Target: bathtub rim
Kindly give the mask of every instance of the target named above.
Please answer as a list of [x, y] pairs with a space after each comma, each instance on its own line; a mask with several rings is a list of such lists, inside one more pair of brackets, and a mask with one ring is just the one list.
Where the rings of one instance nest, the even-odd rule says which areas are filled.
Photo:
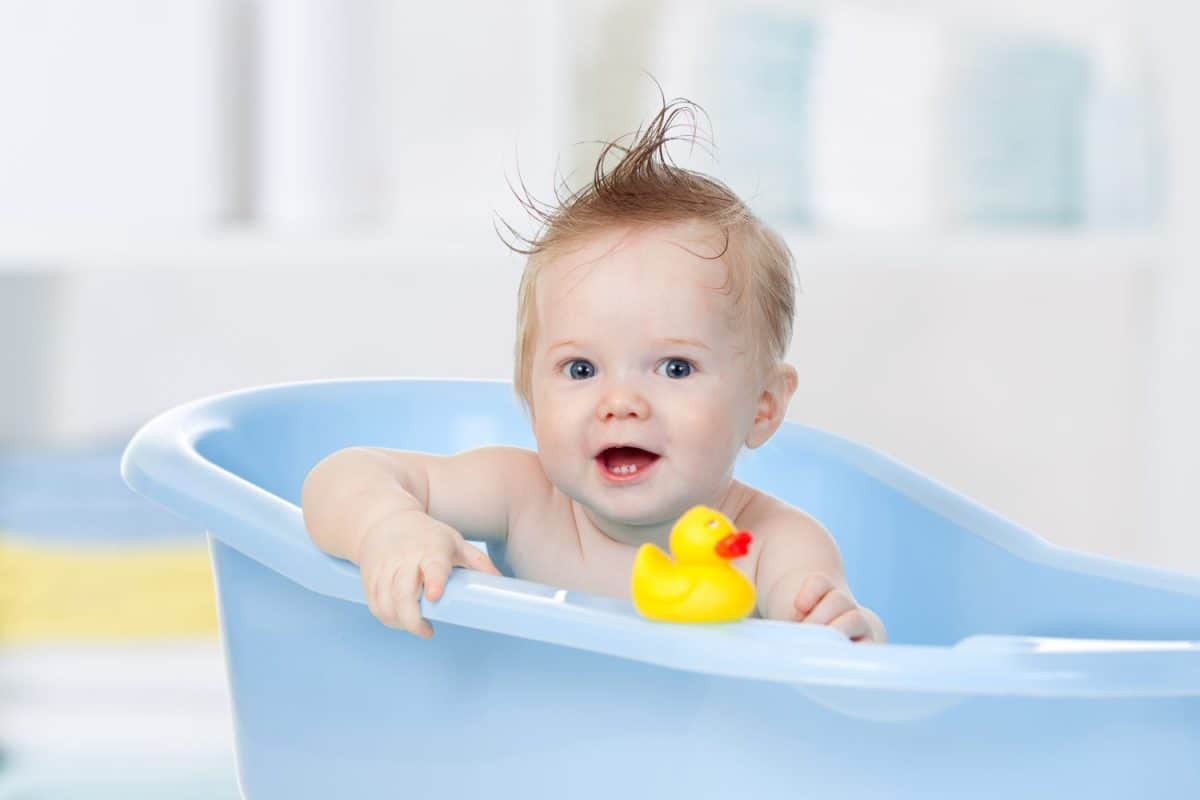
[[[431, 621], [459, 625], [696, 672], [797, 685], [945, 695], [1008, 695], [1058, 697], [1163, 697], [1200, 695], [1200, 642], [1172, 640], [1157, 642], [983, 635], [968, 637], [952, 645], [852, 645], [840, 634], [825, 627], [756, 620], [717, 626], [664, 625], [641, 619], [630, 610], [600, 610], [592, 606], [596, 598], [518, 579], [455, 570], [439, 603], [422, 602], [423, 612]], [[196, 447], [211, 432], [230, 429], [235, 414], [263, 407], [284, 391], [347, 391], [365, 383], [512, 386], [504, 380], [408, 378], [354, 378], [285, 383], [239, 390], [196, 400], [160, 414], [135, 433], [122, 458], [121, 474], [132, 489], [209, 530], [211, 536], [312, 592], [366, 605], [356, 567], [318, 550], [305, 533], [300, 508], [207, 460]], [[906, 470], [900, 462], [867, 447], [799, 423], [784, 422], [787, 430], [855, 465], [940, 515], [968, 524], [977, 535], [1027, 561], [1200, 597], [1200, 578], [1073, 551], [1050, 544], [939, 483]]]

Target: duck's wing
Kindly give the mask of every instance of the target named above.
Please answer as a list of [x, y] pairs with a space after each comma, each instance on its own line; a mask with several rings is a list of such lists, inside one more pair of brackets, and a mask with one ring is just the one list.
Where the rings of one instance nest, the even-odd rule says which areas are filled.
[[694, 579], [677, 569], [674, 561], [654, 544], [644, 544], [638, 549], [633, 570], [634, 588], [635, 592], [660, 602], [670, 602], [680, 600], [690, 592], [694, 585]]

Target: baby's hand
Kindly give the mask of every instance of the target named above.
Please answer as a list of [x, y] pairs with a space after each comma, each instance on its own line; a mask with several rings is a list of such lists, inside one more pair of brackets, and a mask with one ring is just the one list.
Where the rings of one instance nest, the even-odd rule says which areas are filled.
[[883, 637], [881, 624], [872, 612], [859, 606], [850, 594], [825, 575], [813, 573], [804, 578], [794, 598], [794, 619], [799, 622], [828, 625], [840, 631], [853, 641], [881, 641]]
[[369, 609], [385, 625], [402, 629], [428, 640], [433, 634], [432, 626], [420, 615], [419, 598], [422, 587], [427, 600], [436, 601], [441, 597], [453, 566], [460, 566], [494, 574], [500, 574], [486, 554], [467, 542], [458, 531], [417, 509], [385, 519], [367, 532], [360, 545], [358, 560]]

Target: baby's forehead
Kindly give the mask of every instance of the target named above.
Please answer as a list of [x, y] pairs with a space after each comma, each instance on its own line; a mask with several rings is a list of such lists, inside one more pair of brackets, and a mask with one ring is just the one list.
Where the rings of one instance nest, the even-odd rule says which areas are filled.
[[594, 301], [599, 294], [612, 300], [628, 294], [657, 296], [665, 301], [686, 299], [710, 313], [727, 315], [734, 311], [733, 276], [719, 232], [700, 223], [677, 223], [670, 225], [609, 228], [581, 238], [548, 259], [542, 268], [538, 283], [539, 304], [548, 309], [573, 301]]
[[602, 239], [597, 238], [547, 264], [537, 286], [538, 348], [545, 349], [560, 341], [594, 340], [598, 336], [615, 346], [623, 341], [628, 347], [654, 340], [698, 340], [714, 351], [738, 358], [754, 350], [757, 326], [749, 323], [748, 310], [735, 298], [728, 267], [721, 258], [710, 257], [707, 251], [684, 249], [696, 243], [663, 236], [634, 241], [615, 234]]
[[622, 249], [664, 246], [681, 246], [700, 256], [716, 260], [724, 250], [725, 237], [722, 231], [714, 225], [700, 220], [686, 220], [669, 223], [629, 223], [606, 225], [574, 237], [564, 250], [564, 254], [569, 251], [584, 258], [594, 259]]

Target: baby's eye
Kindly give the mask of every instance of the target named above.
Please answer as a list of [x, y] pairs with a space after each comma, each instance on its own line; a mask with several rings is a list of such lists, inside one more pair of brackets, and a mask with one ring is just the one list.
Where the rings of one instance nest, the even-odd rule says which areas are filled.
[[669, 358], [660, 364], [657, 373], [673, 379], [679, 379], [688, 377], [692, 372], [694, 368], [692, 364], [685, 359], [677, 358]]
[[596, 371], [594, 365], [585, 359], [574, 359], [564, 364], [563, 369], [564, 374], [574, 380], [584, 380], [595, 376]]

